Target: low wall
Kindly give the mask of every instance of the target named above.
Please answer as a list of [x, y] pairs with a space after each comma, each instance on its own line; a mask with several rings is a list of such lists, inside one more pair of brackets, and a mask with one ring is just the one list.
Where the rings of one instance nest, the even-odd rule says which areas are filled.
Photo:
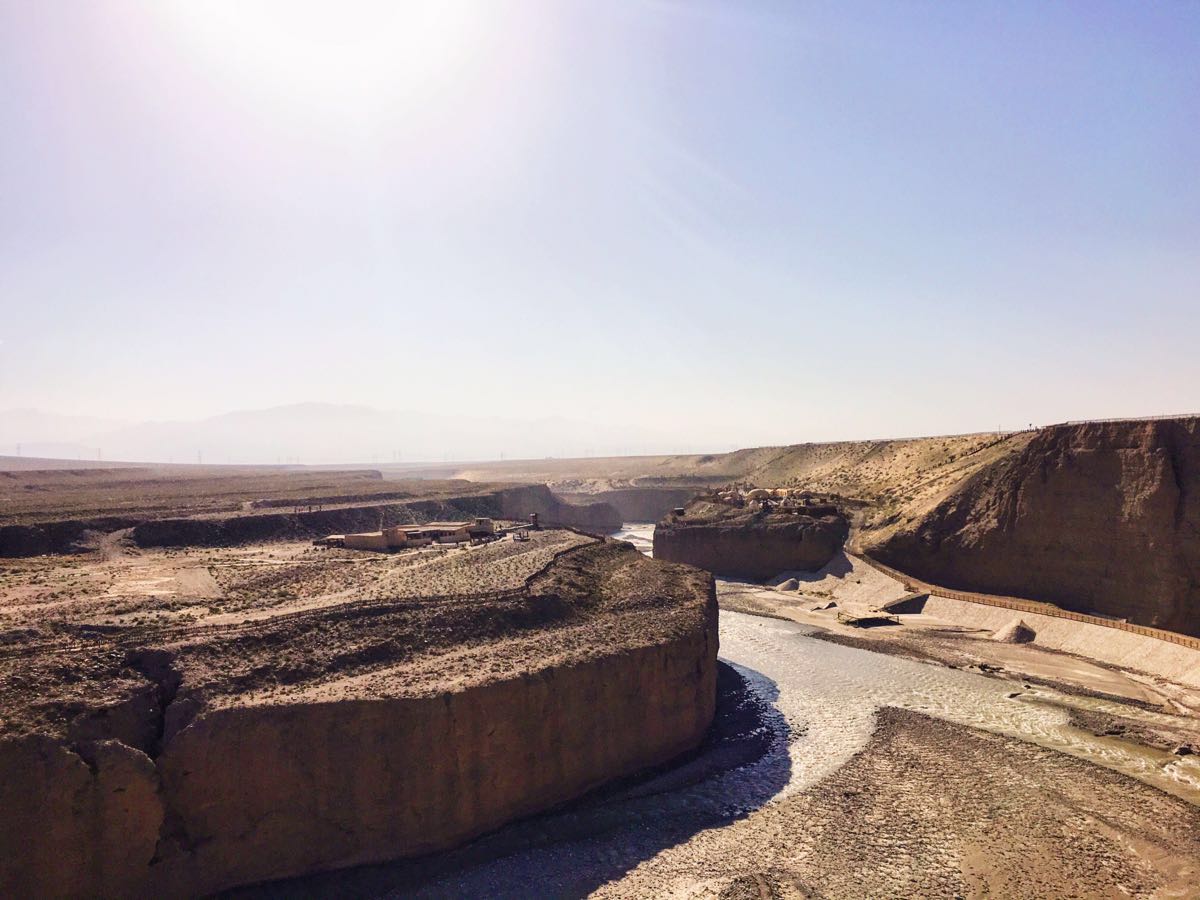
[[1144, 672], [1200, 688], [1200, 641], [1192, 637], [1050, 607], [1046, 604], [1015, 598], [959, 592], [926, 583], [884, 565], [863, 555], [849, 558], [867, 564], [878, 572], [895, 580], [897, 590], [916, 588], [929, 594], [922, 611], [926, 615], [967, 626], [996, 632], [1018, 617], [1035, 630], [1037, 645], [1048, 649], [1072, 653], [1113, 665]]
[[1147, 673], [1200, 688], [1200, 651], [1154, 638], [1097, 625], [1039, 613], [1021, 612], [931, 594], [925, 604], [923, 614], [963, 625], [996, 632], [1018, 617], [1036, 631], [1036, 646], [1075, 654], [1102, 662]]

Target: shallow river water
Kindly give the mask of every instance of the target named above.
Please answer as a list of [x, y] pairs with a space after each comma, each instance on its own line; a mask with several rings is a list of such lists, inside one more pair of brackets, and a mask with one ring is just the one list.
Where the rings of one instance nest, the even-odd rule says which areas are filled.
[[1041, 687], [1024, 689], [1015, 682], [843, 646], [808, 637], [815, 629], [800, 624], [724, 611], [721, 615], [721, 657], [740, 668], [771, 680], [779, 687], [775, 707], [804, 733], [789, 746], [792, 774], [784, 794], [807, 788], [841, 766], [870, 740], [877, 709], [886, 706], [901, 707], [956, 723], [1039, 744], [1125, 773], [1200, 804], [1200, 764], [1193, 757], [1175, 757], [1126, 742], [1094, 736], [1070, 725], [1065, 705], [1116, 712], [1151, 724], [1173, 718], [1131, 707], [1066, 695]]
[[[1098, 699], [1075, 696], [1040, 687], [1023, 688], [1015, 682], [838, 645], [807, 637], [818, 629], [795, 623], [725, 611], [721, 612], [721, 657], [744, 673], [761, 675], [778, 685], [777, 709], [787, 720], [803, 729], [803, 735], [790, 746], [792, 775], [784, 794], [804, 789], [837, 769], [869, 742], [877, 709], [886, 706], [901, 707], [963, 725], [1029, 741], [1120, 771], [1200, 805], [1200, 759], [1172, 755], [1116, 739], [1096, 736], [1070, 725], [1067, 706], [1121, 715], [1149, 724], [1169, 724], [1175, 717]], [[629, 523], [615, 537], [627, 540], [649, 555], [652, 551], [653, 523]], [[744, 583], [730, 584], [718, 579], [718, 591], [747, 589]]]

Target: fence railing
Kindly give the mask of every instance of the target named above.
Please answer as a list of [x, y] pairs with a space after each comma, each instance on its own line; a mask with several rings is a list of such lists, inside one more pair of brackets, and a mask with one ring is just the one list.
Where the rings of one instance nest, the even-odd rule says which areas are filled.
[[1070, 426], [1092, 424], [1135, 422], [1142, 421], [1162, 421], [1200, 418], [1200, 413], [1181, 413], [1150, 416], [1120, 417], [1100, 419], [1076, 420], [1068, 421], [1056, 424]]
[[871, 558], [860, 552], [856, 557], [882, 573], [899, 581], [911, 592], [922, 592], [953, 599], [1034, 614], [1057, 617], [1124, 631], [1161, 640], [1200, 651], [1200, 638], [1114, 619], [1067, 610], [1054, 605], [1018, 598], [954, 590], [934, 585], [894, 569]]

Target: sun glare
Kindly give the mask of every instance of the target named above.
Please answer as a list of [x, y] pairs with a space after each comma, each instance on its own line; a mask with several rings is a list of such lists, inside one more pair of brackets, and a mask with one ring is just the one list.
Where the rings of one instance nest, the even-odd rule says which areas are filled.
[[458, 0], [323, 2], [316, 0], [241, 0], [237, 2], [177, 2], [167, 7], [174, 25], [195, 48], [230, 75], [308, 105], [324, 101], [339, 105], [418, 103], [429, 100], [469, 75], [484, 29], [487, 7]]

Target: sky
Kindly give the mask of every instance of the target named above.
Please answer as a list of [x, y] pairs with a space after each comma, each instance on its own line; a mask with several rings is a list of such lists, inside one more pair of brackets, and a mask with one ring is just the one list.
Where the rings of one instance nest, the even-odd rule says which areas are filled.
[[300, 402], [347, 403], [427, 413], [518, 418], [558, 416], [617, 427], [666, 429], [694, 448], [967, 432], [1089, 418], [1200, 411], [1200, 3], [592, 2], [116, 2], [0, 0], [0, 406], [124, 420], [185, 419]]

